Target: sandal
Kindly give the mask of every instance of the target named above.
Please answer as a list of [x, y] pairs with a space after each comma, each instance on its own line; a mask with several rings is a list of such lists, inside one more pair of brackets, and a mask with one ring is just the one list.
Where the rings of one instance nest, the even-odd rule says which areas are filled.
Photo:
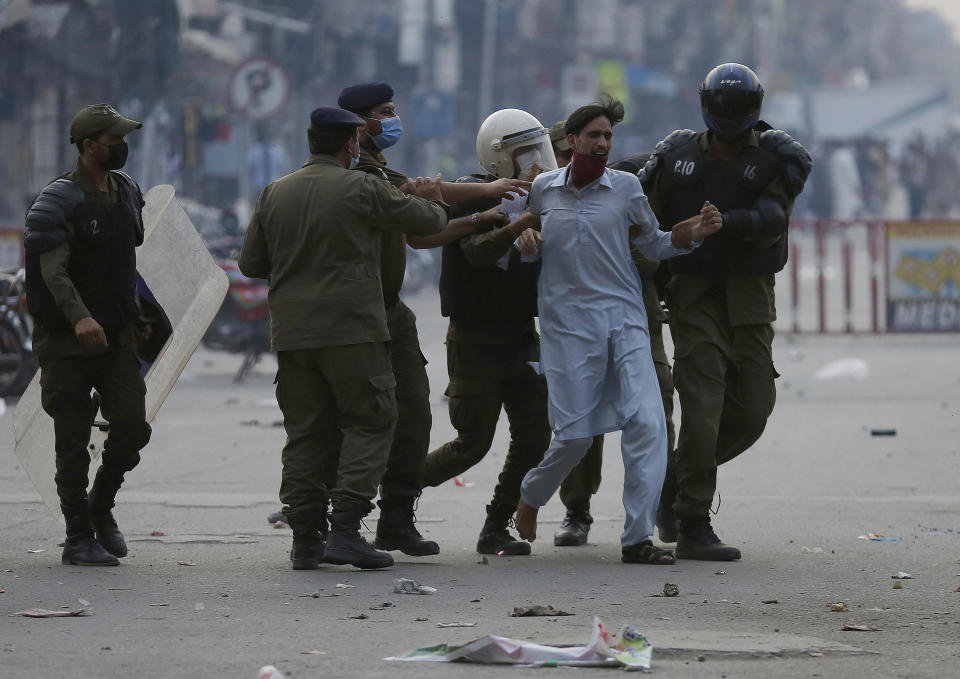
[[654, 546], [652, 542], [648, 540], [634, 545], [624, 546], [622, 549], [622, 561], [626, 563], [638, 563], [658, 565], [673, 565], [676, 561], [676, 557], [673, 550], [665, 549]]

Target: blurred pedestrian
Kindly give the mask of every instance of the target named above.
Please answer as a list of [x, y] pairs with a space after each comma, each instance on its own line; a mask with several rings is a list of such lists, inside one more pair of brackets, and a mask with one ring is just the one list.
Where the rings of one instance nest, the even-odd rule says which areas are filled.
[[[439, 232], [448, 221], [444, 208], [434, 202], [405, 195], [377, 177], [348, 170], [359, 161], [361, 117], [340, 108], [324, 107], [313, 111], [307, 134], [311, 156], [302, 168], [268, 185], [260, 195], [237, 263], [246, 276], [269, 279], [272, 345], [278, 358], [277, 399], [283, 413], [286, 433], [280, 498], [293, 533], [292, 566], [296, 569], [316, 568], [321, 560], [365, 568], [382, 568], [393, 564], [391, 555], [374, 550], [359, 534], [360, 521], [370, 510], [385, 469], [396, 422], [397, 409], [380, 272], [381, 231], [390, 230], [429, 234]], [[438, 187], [422, 183], [411, 190], [435, 201], [441, 198]], [[326, 546], [323, 539], [328, 500], [333, 506]]]
[[[144, 203], [139, 186], [129, 175], [119, 171], [126, 163], [128, 149], [125, 136], [143, 125], [122, 116], [110, 105], [103, 103], [81, 108], [70, 125], [70, 141], [77, 146], [79, 157], [76, 169], [46, 185], [27, 212], [25, 234], [27, 302], [35, 323], [33, 344], [41, 369], [41, 401], [44, 409], [55, 421], [56, 487], [67, 528], [61, 563], [89, 566], [114, 566], [129, 551], [111, 511], [125, 474], [138, 465], [141, 451], [152, 435], [145, 413], [145, 386], [136, 354], [136, 325], [139, 314], [135, 248], [143, 243], [144, 229], [141, 212]], [[87, 447], [98, 405], [91, 395], [93, 389], [99, 394], [99, 408], [109, 425], [100, 467], [88, 496], [87, 492], [90, 457]]]

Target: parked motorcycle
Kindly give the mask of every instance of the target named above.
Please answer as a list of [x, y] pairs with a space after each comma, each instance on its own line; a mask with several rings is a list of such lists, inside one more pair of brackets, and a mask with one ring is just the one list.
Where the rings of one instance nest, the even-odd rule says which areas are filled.
[[33, 352], [32, 343], [33, 321], [27, 310], [25, 291], [25, 270], [21, 268], [14, 272], [0, 272], [0, 397], [21, 395], [32, 379], [38, 368], [37, 360]]
[[217, 262], [227, 274], [229, 282], [228, 292], [221, 307], [201, 341], [209, 349], [243, 354], [243, 362], [234, 377], [234, 382], [242, 382], [264, 354], [270, 352], [270, 323], [267, 299], [269, 287], [266, 281], [248, 278], [241, 273], [236, 262], [232, 260], [218, 259]]

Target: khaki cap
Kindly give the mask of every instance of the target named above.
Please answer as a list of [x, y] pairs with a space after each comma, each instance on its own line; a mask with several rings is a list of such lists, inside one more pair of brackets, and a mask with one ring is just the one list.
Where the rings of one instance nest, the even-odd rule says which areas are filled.
[[142, 123], [123, 117], [111, 106], [105, 103], [100, 103], [84, 107], [75, 115], [70, 127], [70, 143], [76, 143], [84, 139], [94, 137], [100, 134], [109, 134], [124, 135], [142, 127]]
[[559, 151], [564, 152], [570, 150], [570, 146], [567, 141], [566, 124], [566, 120], [562, 120], [555, 123], [549, 130], [549, 135], [552, 143]]

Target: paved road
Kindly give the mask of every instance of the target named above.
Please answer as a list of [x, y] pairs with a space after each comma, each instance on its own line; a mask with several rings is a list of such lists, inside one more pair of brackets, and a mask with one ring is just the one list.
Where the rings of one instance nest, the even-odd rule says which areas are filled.
[[[629, 622], [646, 633], [654, 645], [654, 671], [661, 677], [956, 677], [960, 661], [960, 428], [960, 376], [955, 337], [783, 337], [778, 338], [779, 402], [767, 432], [753, 450], [721, 470], [718, 533], [745, 552], [741, 563], [680, 562], [670, 567], [623, 565], [619, 560], [621, 466], [615, 436], [608, 437], [604, 485], [594, 507], [596, 520], [588, 547], [556, 549], [549, 538], [563, 512], [557, 499], [540, 513], [545, 520], [532, 557], [494, 558], [479, 564], [474, 545], [505, 446], [503, 425], [489, 458], [467, 474], [465, 487], [449, 483], [423, 494], [418, 527], [443, 546], [440, 556], [422, 559], [400, 556], [394, 568], [376, 573], [329, 566], [309, 573], [288, 569], [289, 531], [272, 529], [264, 518], [276, 505], [282, 432], [272, 386], [274, 362], [268, 357], [249, 381], [237, 387], [230, 378], [239, 361], [221, 354], [198, 351], [158, 417], [153, 441], [124, 490], [116, 514], [131, 543], [131, 554], [118, 569], [86, 569], [59, 565], [60, 527], [39, 502], [12, 452], [12, 406], [0, 419], [8, 434], [0, 445], [0, 590], [0, 665], [3, 677], [254, 677], [259, 666], [274, 663], [289, 677], [493, 677], [504, 671], [495, 667], [387, 663], [381, 657], [440, 642], [461, 643], [489, 633], [548, 643], [586, 643], [594, 614], [614, 630]], [[433, 297], [410, 299], [418, 315], [433, 391], [435, 445], [452, 436], [442, 395], [445, 386], [444, 325]], [[92, 616], [37, 620], [8, 615], [29, 607], [60, 608], [83, 598], [92, 604]], [[554, 618], [508, 618], [513, 605], [550, 604], [576, 615]], [[392, 595], [392, 579], [411, 577], [440, 590], [432, 596]], [[905, 538], [899, 542], [861, 541], [857, 536], [876, 531]], [[680, 586], [677, 598], [654, 597], [667, 581]], [[873, 625], [879, 632], [843, 632], [844, 623]], [[894, 591], [891, 576], [900, 570], [915, 576]], [[871, 437], [872, 428], [896, 428], [896, 437]], [[473, 628], [439, 629], [440, 622], [477, 623]], [[818, 378], [817, 371], [831, 364], [838, 377]], [[827, 604], [846, 601], [848, 612], [830, 612]]]

